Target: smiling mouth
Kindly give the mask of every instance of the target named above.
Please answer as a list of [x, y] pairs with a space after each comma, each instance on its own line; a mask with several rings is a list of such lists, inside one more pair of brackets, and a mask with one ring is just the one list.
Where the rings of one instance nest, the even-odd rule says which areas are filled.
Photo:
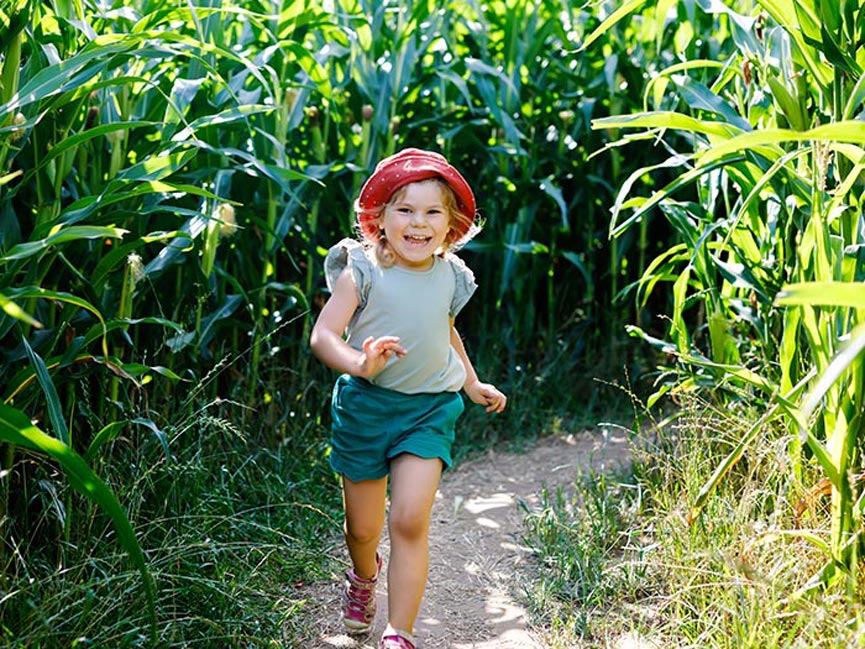
[[410, 243], [417, 244], [423, 244], [429, 242], [432, 238], [427, 236], [407, 235], [403, 238]]

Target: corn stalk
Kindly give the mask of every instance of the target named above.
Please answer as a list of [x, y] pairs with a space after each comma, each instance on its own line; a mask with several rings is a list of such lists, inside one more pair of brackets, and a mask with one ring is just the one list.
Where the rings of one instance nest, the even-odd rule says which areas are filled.
[[[723, 62], [697, 60], [672, 66], [655, 77], [645, 95], [654, 110], [595, 121], [594, 128], [639, 128], [658, 137], [670, 130], [688, 134], [696, 145], [692, 151], [676, 152], [662, 165], [638, 170], [625, 182], [614, 205], [610, 236], [620, 236], [655, 210], [661, 210], [684, 242], [656, 258], [633, 289], [643, 305], [660, 281], [674, 284], [669, 334], [663, 341], [634, 326], [631, 332], [679, 359], [658, 395], [713, 386], [717, 399], [743, 398], [785, 418], [793, 440], [789, 449], [794, 466], [802, 466], [804, 445], [832, 484], [829, 569], [820, 572], [822, 583], [846, 573], [851, 590], [855, 581], [858, 516], [849, 475], [859, 462], [858, 449], [863, 440], [862, 403], [862, 285], [865, 275], [861, 253], [865, 239], [861, 214], [861, 175], [865, 161], [865, 126], [858, 118], [862, 113], [863, 38], [858, 29], [865, 11], [859, 1], [759, 0], [763, 15], [737, 13], [732, 7], [711, 6], [716, 18], [729, 24], [740, 49]], [[761, 431], [756, 427], [719, 467], [695, 500], [692, 517], [698, 515], [707, 498]], [[647, 198], [632, 195], [637, 178], [662, 168], [680, 169], [678, 178]], [[676, 200], [685, 190], [696, 191], [697, 202]], [[678, 110], [667, 97], [671, 88], [686, 110]], [[770, 99], [769, 106], [757, 102], [758, 93]], [[692, 328], [695, 319], [708, 327]]]

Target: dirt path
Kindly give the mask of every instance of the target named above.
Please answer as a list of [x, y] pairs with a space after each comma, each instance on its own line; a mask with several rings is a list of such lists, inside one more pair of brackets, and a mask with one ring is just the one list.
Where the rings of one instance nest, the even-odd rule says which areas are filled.
[[[415, 631], [419, 649], [541, 649], [545, 647], [541, 633], [531, 628], [517, 588], [518, 573], [529, 551], [519, 543], [524, 513], [518, 505], [521, 500], [531, 507], [537, 504], [542, 488], [573, 483], [579, 470], [591, 466], [597, 470], [621, 466], [629, 460], [629, 445], [624, 435], [596, 432], [550, 437], [525, 454], [493, 452], [464, 463], [444, 476], [434, 505], [430, 537], [431, 559], [429, 581]], [[338, 617], [341, 581], [336, 577], [332, 583], [313, 586], [307, 594], [312, 600], [311, 612], [317, 620], [318, 634], [299, 646], [320, 649], [375, 649], [386, 620], [387, 596], [385, 579], [380, 583], [378, 598], [379, 612], [373, 632], [368, 637], [354, 638], [343, 633]], [[385, 537], [382, 549], [387, 559], [388, 543]]]

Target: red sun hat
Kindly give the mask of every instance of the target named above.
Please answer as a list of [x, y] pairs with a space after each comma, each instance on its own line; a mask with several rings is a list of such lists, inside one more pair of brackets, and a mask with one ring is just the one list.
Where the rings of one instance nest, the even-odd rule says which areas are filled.
[[475, 219], [476, 205], [473, 193], [465, 178], [440, 154], [415, 148], [408, 148], [381, 160], [377, 165], [374, 172], [362, 187], [356, 206], [359, 225], [364, 235], [374, 242], [380, 239], [380, 231], [377, 222], [382, 208], [399, 188], [411, 183], [438, 177], [444, 180], [454, 192], [460, 212], [469, 218], [472, 222], [458, 223], [456, 230], [458, 241], [466, 235]]

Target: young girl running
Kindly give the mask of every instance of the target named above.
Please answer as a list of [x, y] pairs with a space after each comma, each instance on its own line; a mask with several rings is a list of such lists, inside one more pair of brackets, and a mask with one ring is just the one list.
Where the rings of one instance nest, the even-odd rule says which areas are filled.
[[353, 568], [346, 573], [342, 618], [349, 632], [362, 633], [371, 629], [375, 613], [375, 589], [383, 560], [377, 551], [384, 523], [388, 478], [390, 482], [389, 534], [391, 549], [388, 570], [388, 623], [381, 640], [380, 649], [415, 649], [413, 627], [422, 600], [428, 573], [428, 534], [432, 505], [443, 469], [450, 465], [455, 423], [464, 408], [460, 390], [488, 412], [502, 413], [508, 399], [494, 386], [479, 380], [453, 321], [476, 288], [472, 272], [450, 251], [475, 235], [475, 198], [465, 178], [438, 153], [409, 148], [382, 160], [363, 187], [355, 205], [362, 242], [344, 238], [327, 253], [324, 270], [331, 295], [317, 319], [310, 338], [311, 349], [322, 362], [341, 373], [334, 388], [332, 403], [331, 465], [342, 477], [345, 518], [344, 532]]

